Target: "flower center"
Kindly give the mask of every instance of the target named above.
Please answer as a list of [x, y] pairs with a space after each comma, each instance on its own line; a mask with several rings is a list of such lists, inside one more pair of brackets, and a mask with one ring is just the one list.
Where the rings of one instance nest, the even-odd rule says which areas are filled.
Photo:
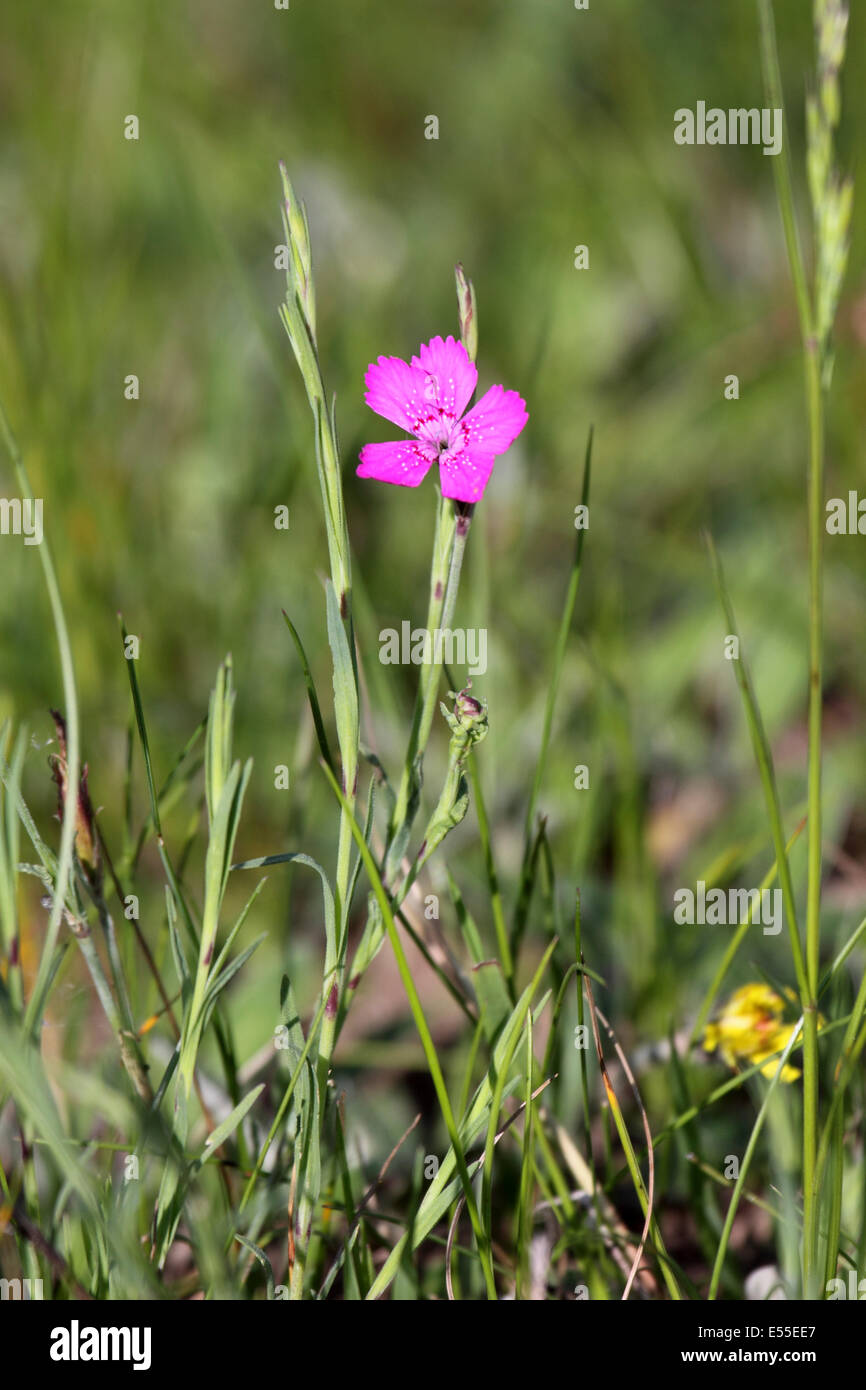
[[459, 422], [449, 413], [439, 410], [419, 422], [416, 432], [416, 437], [425, 448], [432, 461], [442, 460], [455, 455], [462, 451], [464, 440], [464, 432], [459, 429]]

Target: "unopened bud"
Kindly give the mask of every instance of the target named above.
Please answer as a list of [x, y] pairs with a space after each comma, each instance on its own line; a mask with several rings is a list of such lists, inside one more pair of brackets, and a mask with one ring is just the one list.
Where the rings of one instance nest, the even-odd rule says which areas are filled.
[[461, 340], [471, 361], [475, 363], [477, 351], [477, 314], [474, 287], [466, 275], [462, 265], [458, 263], [455, 270]]
[[464, 757], [468, 747], [482, 740], [488, 732], [488, 719], [486, 705], [474, 697], [467, 688], [458, 692], [449, 692], [449, 697], [455, 701], [453, 713], [449, 711], [445, 705], [441, 705], [442, 712], [457, 741], [461, 746], [460, 756]]

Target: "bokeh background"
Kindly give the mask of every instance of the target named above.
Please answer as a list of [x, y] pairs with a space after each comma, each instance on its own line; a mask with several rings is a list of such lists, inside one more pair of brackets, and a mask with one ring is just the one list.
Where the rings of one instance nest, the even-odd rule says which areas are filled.
[[[429, 336], [457, 331], [452, 268], [460, 259], [477, 286], [482, 388], [498, 380], [527, 398], [531, 422], [496, 470], [472, 530], [457, 622], [488, 628], [490, 667], [474, 688], [489, 701], [491, 733], [479, 757], [506, 901], [514, 897], [526, 807], [571, 555], [587, 428], [596, 427], [591, 516], [582, 581], [542, 798], [557, 870], [557, 910], [564, 933], [579, 885], [588, 955], [610, 984], [607, 1008], [630, 1046], [688, 1025], [728, 940], [723, 928], [673, 928], [672, 892], [702, 876], [754, 886], [772, 862], [762, 803], [701, 528], [711, 528], [722, 556], [779, 770], [789, 832], [803, 812], [805, 792], [806, 442], [797, 323], [773, 185], [773, 161], [754, 147], [679, 148], [672, 115], [682, 105], [764, 106], [752, 1], [596, 0], [582, 13], [567, 1], [293, 0], [285, 12], [265, 0], [127, 0], [41, 6], [6, 0], [0, 49], [0, 390], [44, 506], [72, 635], [92, 793], [109, 842], [121, 846], [130, 701], [116, 613], [142, 643], [138, 665], [156, 768], [162, 779], [205, 712], [218, 661], [231, 650], [238, 689], [236, 753], [256, 760], [238, 847], [241, 856], [302, 849], [333, 865], [335, 806], [319, 772], [301, 675], [280, 609], [293, 616], [324, 695], [330, 682], [321, 576], [327, 564], [307, 405], [279, 319], [280, 158], [308, 206], [314, 250], [322, 373], [337, 398], [368, 709], [365, 738], [394, 770], [404, 748], [416, 671], [378, 663], [379, 630], [423, 620], [435, 497], [431, 479], [416, 493], [354, 478], [361, 443], [388, 435], [363, 404], [363, 370], [380, 353], [408, 356]], [[864, 538], [827, 538], [826, 938], [829, 950], [857, 920], [864, 889]], [[57, 836], [45, 748], [63, 689], [36, 550], [6, 537], [0, 540], [1, 712], [33, 730], [26, 791], [42, 826]], [[267, 1040], [280, 971], [313, 983], [322, 945], [317, 884], [276, 871], [245, 933], [269, 932], [232, 994], [241, 1056]], [[838, 335], [828, 443], [828, 495], [864, 486], [866, 287], [861, 189]], [[381, 1079], [420, 1054], [387, 965], [366, 983], [339, 1055], [347, 1078], [362, 1062], [384, 1108], [412, 1111]], [[777, 6], [793, 163], [807, 236], [802, 108], [813, 52], [807, 0]], [[866, 27], [854, 9], [844, 83], [841, 164], [853, 167], [866, 119]], [[471, 814], [445, 856], [484, 932], [491, 932], [476, 823]], [[787, 942], [752, 934], [729, 983], [755, 978], [756, 965], [789, 982]], [[165, 927], [157, 859], [148, 847], [140, 874], [148, 935], [161, 954]], [[200, 806], [194, 790], [167, 817], [167, 836], [178, 854]], [[89, 988], [73, 967], [57, 997], [85, 1015]], [[430, 752], [427, 791], [435, 791], [447, 737], [440, 727]], [[427, 1000], [445, 1033], [454, 1021], [440, 990], [427, 981]], [[530, 922], [531, 956], [551, 929], [537, 903]], [[147, 808], [139, 760], [132, 789], [137, 828]], [[0, 460], [0, 493], [17, 495], [6, 459]], [[291, 789], [275, 791], [273, 768], [290, 765]], [[573, 789], [574, 765], [590, 767], [590, 790]], [[290, 506], [289, 532], [273, 528], [277, 505]], [[740, 400], [723, 398], [727, 374], [739, 375]], [[123, 139], [127, 114], [140, 118], [139, 141]], [[123, 397], [128, 373], [140, 377], [140, 400]], [[399, 1115], [389, 1114], [380, 1145], [389, 1150]], [[589, 247], [589, 270], [574, 269], [575, 245]], [[200, 844], [191, 851], [187, 881], [197, 882]], [[424, 139], [427, 116], [438, 116], [439, 140]], [[45, 921], [34, 889], [33, 932]]]

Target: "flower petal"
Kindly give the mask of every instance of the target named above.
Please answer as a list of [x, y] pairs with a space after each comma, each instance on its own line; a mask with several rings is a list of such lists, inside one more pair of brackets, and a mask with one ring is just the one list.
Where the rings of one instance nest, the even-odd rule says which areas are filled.
[[418, 356], [412, 358], [411, 367], [424, 373], [424, 390], [427, 401], [456, 420], [462, 415], [477, 385], [477, 369], [470, 360], [463, 344], [450, 336], [444, 341], [440, 335], [420, 347]]
[[393, 484], [417, 488], [431, 466], [432, 460], [422, 449], [415, 440], [399, 441], [367, 444], [360, 451], [360, 465], [356, 471], [359, 477], [369, 477]]
[[427, 376], [419, 367], [411, 366], [400, 358], [380, 356], [375, 363], [370, 364], [365, 375], [365, 400], [367, 405], [378, 414], [411, 433], [415, 433], [419, 422], [431, 414], [431, 403], [424, 393]]
[[525, 403], [518, 393], [512, 390], [506, 390], [500, 385], [493, 385], [462, 420], [466, 451], [494, 457], [504, 453], [524, 427], [528, 419]]
[[457, 457], [445, 456], [440, 460], [440, 483], [443, 496], [465, 502], [477, 502], [481, 498], [490, 476], [495, 460], [493, 455], [482, 456], [476, 451], [467, 450]]

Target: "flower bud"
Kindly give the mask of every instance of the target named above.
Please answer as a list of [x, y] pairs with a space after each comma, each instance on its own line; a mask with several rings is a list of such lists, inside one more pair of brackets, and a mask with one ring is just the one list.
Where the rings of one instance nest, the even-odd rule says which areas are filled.
[[478, 722], [483, 717], [486, 721], [486, 712], [482, 703], [472, 696], [466, 689], [457, 694], [455, 712], [466, 728]]
[[478, 340], [476, 303], [474, 288], [471, 281], [467, 277], [462, 265], [458, 263], [455, 270], [460, 328], [460, 336], [470, 361], [475, 362], [477, 353], [477, 344]]
[[455, 701], [453, 713], [448, 711], [444, 703], [440, 706], [454, 737], [453, 742], [459, 742], [461, 757], [474, 744], [481, 741], [488, 733], [488, 719], [486, 705], [472, 696], [468, 687], [458, 692], [449, 691], [449, 697]]

